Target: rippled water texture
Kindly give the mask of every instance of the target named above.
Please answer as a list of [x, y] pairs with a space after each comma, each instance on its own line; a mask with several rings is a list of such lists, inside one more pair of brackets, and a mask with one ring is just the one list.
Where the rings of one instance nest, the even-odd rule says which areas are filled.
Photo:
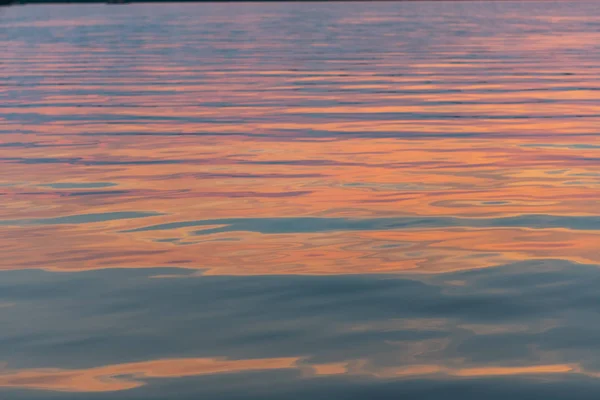
[[93, 400], [518, 399], [596, 399], [600, 398], [600, 7], [599, 3], [413, 2], [405, 3], [306, 3], [14, 6], [0, 10], [0, 398], [11, 400]]

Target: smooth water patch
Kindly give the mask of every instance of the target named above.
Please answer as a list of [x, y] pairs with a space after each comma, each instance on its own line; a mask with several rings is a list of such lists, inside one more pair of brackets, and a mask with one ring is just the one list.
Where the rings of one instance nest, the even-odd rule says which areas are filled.
[[209, 225], [217, 225], [217, 227], [195, 231], [195, 235], [204, 235], [225, 232], [245, 231], [266, 234], [352, 231], [397, 230], [420, 228], [451, 228], [455, 227], [484, 228], [519, 227], [537, 229], [562, 228], [576, 230], [600, 230], [600, 216], [567, 216], [545, 215], [524, 215], [513, 217], [491, 218], [424, 217], [360, 218], [362, 219], [342, 218], [300, 217], [292, 218], [249, 218], [221, 219], [177, 222], [154, 225], [127, 230], [122, 232], [136, 232], [170, 230]]
[[[26, 392], [24, 399], [52, 398], [51, 392], [73, 391], [61, 398], [132, 398], [163, 399], [175, 384], [189, 388], [196, 396], [241, 399], [224, 381], [232, 379], [246, 387], [243, 398], [278, 398], [278, 392], [296, 398], [298, 386], [315, 389], [326, 383], [326, 394], [336, 394], [338, 384], [381, 390], [391, 384], [401, 394], [425, 395], [437, 385], [459, 385], [466, 379], [479, 378], [480, 393], [496, 393], [497, 386], [509, 376], [534, 387], [541, 379], [554, 385], [575, 377], [588, 385], [598, 385], [598, 317], [600, 265], [580, 265], [558, 260], [538, 262], [523, 262], [487, 269], [425, 277], [336, 276], [322, 277], [233, 277], [191, 276], [184, 270], [115, 269], [76, 273], [54, 273], [34, 270], [0, 272], [0, 303], [12, 305], [0, 310], [7, 327], [0, 332], [5, 368], [0, 378], [0, 388], [45, 390]], [[277, 391], [267, 394], [245, 381], [250, 379]], [[423, 380], [430, 381], [430, 385], [419, 387]], [[163, 273], [172, 279], [159, 279]]]
[[78, 224], [82, 224], [113, 221], [117, 220], [141, 218], [164, 215], [163, 214], [155, 212], [121, 211], [123, 212], [115, 212], [97, 213], [73, 215], [49, 218], [40, 218], [5, 220], [0, 220], [0, 225], [9, 226], [45, 225]]

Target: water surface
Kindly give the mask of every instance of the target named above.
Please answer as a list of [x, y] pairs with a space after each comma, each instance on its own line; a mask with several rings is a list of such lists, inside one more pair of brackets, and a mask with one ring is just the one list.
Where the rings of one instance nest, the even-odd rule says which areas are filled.
[[360, 399], [597, 399], [600, 394], [600, 136], [600, 9], [595, 2], [402, 2], [398, 3], [330, 3], [174, 4], [16, 6], [0, 9], [0, 249], [0, 397], [17, 400]]

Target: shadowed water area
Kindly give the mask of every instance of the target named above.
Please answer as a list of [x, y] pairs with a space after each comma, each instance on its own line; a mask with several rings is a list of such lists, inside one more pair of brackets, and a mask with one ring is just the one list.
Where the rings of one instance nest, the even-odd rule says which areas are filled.
[[599, 399], [600, 388], [600, 5], [593, 2], [436, 2], [350, 3], [163, 4], [14, 6], [0, 11], [0, 398], [11, 400], [119, 400], [492, 399]]

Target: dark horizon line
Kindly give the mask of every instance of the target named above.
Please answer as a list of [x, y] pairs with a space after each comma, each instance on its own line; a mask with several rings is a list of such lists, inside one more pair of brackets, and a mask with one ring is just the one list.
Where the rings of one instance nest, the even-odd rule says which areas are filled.
[[589, 0], [0, 0], [0, 6], [37, 4], [83, 4], [87, 3], [94, 4], [120, 4], [143, 3], [234, 3], [245, 2], [252, 3], [265, 2], [272, 3], [276, 2], [280, 3], [289, 2], [528, 2], [532, 1], [541, 2], [568, 2], [591, 1]]

